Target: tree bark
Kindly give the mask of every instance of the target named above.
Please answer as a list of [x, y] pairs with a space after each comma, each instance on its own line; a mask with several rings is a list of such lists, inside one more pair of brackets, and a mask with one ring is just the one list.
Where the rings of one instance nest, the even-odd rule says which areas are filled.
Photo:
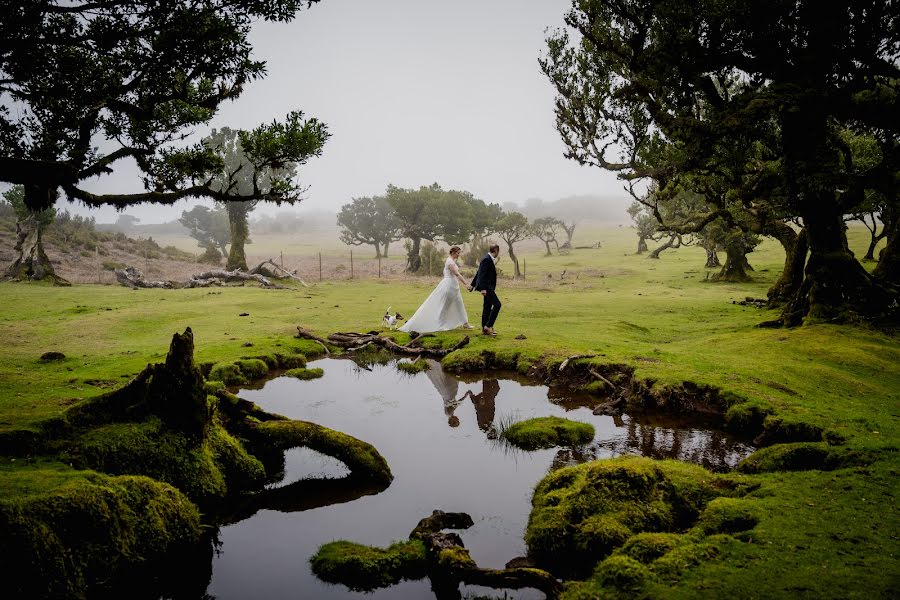
[[805, 229], [803, 229], [798, 233], [785, 223], [777, 220], [771, 233], [782, 245], [785, 251], [785, 263], [780, 277], [767, 292], [768, 303], [770, 307], [778, 306], [790, 301], [797, 293], [802, 285], [809, 244]]
[[681, 243], [679, 234], [673, 234], [668, 241], [658, 247], [647, 257], [653, 259], [658, 259], [660, 254], [665, 250], [671, 248], [675, 248], [680, 247]]
[[379, 242], [375, 241], [373, 245], [374, 245], [376, 252], [376, 257], [374, 258], [378, 259], [382, 258], [381, 246], [380, 246]]
[[519, 262], [514, 252], [512, 243], [507, 242], [508, 248], [508, 253], [514, 266], [514, 277], [518, 279], [521, 275]]
[[571, 247], [574, 233], [577, 223], [573, 222], [572, 224], [568, 226], [563, 222], [562, 226], [567, 236], [567, 240], [564, 246], [567, 247]]
[[244, 271], [248, 271], [244, 247], [249, 234], [249, 228], [247, 216], [248, 210], [244, 202], [230, 202], [226, 204], [226, 209], [228, 214], [231, 234], [231, 243], [225, 270], [232, 271], [237, 270]]
[[406, 271], [410, 273], [418, 272], [421, 266], [420, 248], [421, 244], [421, 238], [412, 238], [412, 242], [411, 247], [408, 253]]
[[726, 260], [720, 272], [713, 276], [711, 280], [715, 282], [724, 282], [741, 283], [753, 281], [747, 273], [749, 264], [746, 257], [747, 251], [747, 247], [742, 238], [744, 236], [731, 236], [732, 239], [725, 245], [726, 256]]
[[35, 215], [31, 214], [26, 218], [16, 223], [17, 241], [15, 248], [17, 255], [16, 260], [5, 270], [4, 279], [21, 281], [26, 280], [49, 280], [58, 285], [69, 285], [69, 282], [55, 274], [51, 263], [43, 248], [42, 239], [43, 227]]
[[552, 254], [550, 247], [550, 245], [549, 240], [541, 240], [544, 241], [546, 248], [546, 256], [551, 256]]
[[644, 237], [639, 236], [638, 245], [636, 253], [638, 255], [648, 251], [648, 246]]
[[716, 244], [713, 242], [704, 238], [702, 244], [707, 256], [705, 266], [707, 268], [721, 267], [722, 265], [718, 257], [716, 250]]
[[873, 272], [874, 278], [879, 284], [893, 288], [900, 287], [900, 207], [890, 207], [882, 213], [883, 227], [882, 233], [887, 239], [886, 246], [880, 251], [878, 264]]

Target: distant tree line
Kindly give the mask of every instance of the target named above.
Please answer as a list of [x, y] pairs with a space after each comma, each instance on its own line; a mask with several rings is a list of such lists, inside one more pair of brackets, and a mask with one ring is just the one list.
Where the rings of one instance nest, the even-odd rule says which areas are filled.
[[[387, 257], [391, 242], [406, 240], [406, 272], [411, 273], [429, 273], [430, 260], [423, 265], [423, 243], [444, 242], [451, 245], [468, 245], [467, 261], [476, 261], [488, 246], [486, 239], [493, 235], [504, 242], [513, 266], [515, 278], [521, 276], [520, 264], [515, 251], [515, 244], [530, 238], [538, 237], [546, 244], [547, 254], [551, 254], [551, 242], [559, 250], [558, 236], [564, 231], [574, 232], [575, 222], [565, 223], [549, 216], [531, 221], [520, 212], [503, 210], [498, 204], [484, 202], [466, 191], [444, 190], [437, 183], [415, 189], [407, 189], [389, 185], [384, 195], [356, 198], [341, 207], [336, 222], [341, 228], [340, 239], [348, 245], [369, 245], [374, 247], [376, 258]], [[562, 244], [571, 244], [571, 234]], [[427, 255], [431, 256], [431, 246]]]

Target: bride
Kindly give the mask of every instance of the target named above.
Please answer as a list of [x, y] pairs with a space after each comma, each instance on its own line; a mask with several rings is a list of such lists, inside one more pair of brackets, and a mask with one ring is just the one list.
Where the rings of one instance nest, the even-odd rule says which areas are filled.
[[461, 253], [460, 247], [454, 245], [450, 250], [443, 269], [443, 278], [422, 305], [418, 308], [413, 316], [399, 330], [406, 332], [429, 332], [449, 330], [461, 327], [471, 330], [461, 293], [460, 284], [468, 289], [468, 284], [462, 277], [456, 262]]

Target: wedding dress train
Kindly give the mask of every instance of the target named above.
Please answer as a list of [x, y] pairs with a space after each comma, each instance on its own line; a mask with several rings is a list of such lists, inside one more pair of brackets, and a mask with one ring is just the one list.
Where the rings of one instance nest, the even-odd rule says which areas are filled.
[[451, 269], [451, 263], [455, 267], [453, 259], [448, 257], [444, 264], [443, 277], [434, 290], [413, 315], [399, 330], [406, 332], [414, 331], [421, 333], [450, 330], [458, 328], [468, 323], [468, 318], [460, 290], [459, 283]]

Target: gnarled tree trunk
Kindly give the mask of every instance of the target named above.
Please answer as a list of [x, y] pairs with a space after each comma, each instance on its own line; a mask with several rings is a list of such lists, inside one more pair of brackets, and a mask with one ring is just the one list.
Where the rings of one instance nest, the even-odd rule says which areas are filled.
[[648, 246], [646, 240], [643, 236], [639, 236], [637, 251], [634, 253], [639, 255], [643, 253], [648, 251]]
[[5, 270], [4, 279], [21, 281], [26, 280], [49, 280], [58, 285], [69, 285], [68, 281], [56, 275], [42, 244], [42, 234], [43, 226], [35, 214], [31, 214], [26, 218], [16, 223], [17, 241], [15, 248], [18, 258]]
[[704, 238], [702, 241], [702, 246], [706, 253], [706, 260], [705, 267], [710, 268], [721, 267], [722, 265], [717, 254], [715, 242], [709, 240]]
[[672, 234], [669, 240], [652, 251], [648, 258], [654, 259], [658, 259], [660, 254], [665, 250], [671, 248], [677, 248], [681, 246], [681, 237], [677, 234]]
[[230, 202], [226, 204], [226, 209], [229, 219], [231, 238], [231, 243], [225, 270], [231, 271], [235, 270], [248, 271], [244, 246], [249, 235], [248, 213], [250, 209], [246, 206], [247, 202]]
[[883, 232], [887, 239], [886, 246], [880, 251], [877, 265], [873, 273], [875, 280], [880, 284], [891, 287], [900, 287], [900, 213], [900, 209], [894, 208], [890, 211], [884, 211], [883, 216], [885, 221]]
[[513, 264], [514, 268], [514, 278], [520, 278], [521, 274], [519, 262], [514, 252], [513, 245], [512, 243], [507, 242], [508, 248], [508, 253]]
[[743, 236], [729, 236], [729, 241], [725, 244], [726, 260], [720, 272], [713, 276], [711, 280], [717, 282], [727, 282], [740, 283], [752, 281], [752, 279], [746, 271], [751, 269], [746, 257], [747, 253], [747, 245], [744, 243]]
[[809, 246], [805, 228], [798, 233], [785, 223], [778, 221], [774, 225], [771, 233], [782, 245], [786, 253], [784, 267], [780, 277], [767, 292], [769, 306], [774, 307], [790, 301], [798, 292], [803, 282], [804, 272]]

